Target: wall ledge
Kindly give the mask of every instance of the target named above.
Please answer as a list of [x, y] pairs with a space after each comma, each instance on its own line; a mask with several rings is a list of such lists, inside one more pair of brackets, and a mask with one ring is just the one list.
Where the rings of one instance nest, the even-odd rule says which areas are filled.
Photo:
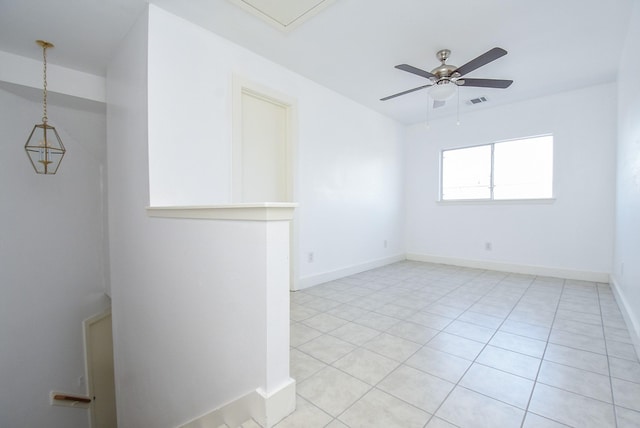
[[147, 216], [154, 217], [184, 219], [234, 220], [239, 221], [287, 221], [293, 219], [294, 209], [299, 205], [296, 203], [272, 202], [266, 202], [262, 203], [252, 203], [198, 206], [179, 206], [147, 207]]

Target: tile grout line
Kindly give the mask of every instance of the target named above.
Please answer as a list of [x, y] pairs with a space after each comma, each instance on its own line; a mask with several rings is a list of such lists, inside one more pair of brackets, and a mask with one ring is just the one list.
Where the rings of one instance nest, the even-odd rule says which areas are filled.
[[[449, 397], [454, 390], [459, 386], [463, 388], [468, 389], [463, 386], [459, 385], [460, 382], [464, 377], [476, 361], [478, 357], [486, 348], [495, 335], [506, 321], [517, 305], [522, 299], [537, 277], [533, 277], [525, 290], [501, 323], [473, 360], [452, 388], [433, 413], [433, 415], [427, 422], [423, 428], [425, 428], [431, 420], [436, 414]], [[497, 287], [508, 275], [499, 281], [481, 297], [484, 297]], [[523, 416], [523, 423], [526, 416], [526, 410]], [[492, 397], [488, 397], [494, 400], [496, 399]], [[450, 421], [446, 420], [448, 423], [452, 423]]]
[[609, 376], [609, 382], [611, 395], [612, 407], [613, 405], [614, 426], [617, 428], [618, 426], [618, 420], [617, 415], [616, 402], [614, 394], [613, 382], [613, 378], [611, 374], [611, 369], [609, 355], [608, 347], [606, 338], [606, 334], [604, 326], [604, 319], [602, 313], [602, 304], [600, 296], [600, 291], [598, 286], [596, 282], [596, 290], [598, 298], [598, 304], [600, 312], [600, 315], [602, 326], [601, 325], [603, 335], [605, 351], [606, 355], [607, 363], [607, 368]]
[[[491, 288], [481, 295], [471, 304], [460, 314], [456, 317], [451, 319], [451, 322], [450, 322], [440, 330], [439, 329], [439, 333], [444, 331], [449, 325], [455, 321], [465, 313], [476, 303], [488, 295], [502, 282], [507, 278], [510, 276], [507, 274], [491, 286]], [[480, 276], [484, 273], [488, 272], [487, 270], [483, 270], [479, 272], [477, 273], [479, 274], [472, 276], [474, 277], [469, 278], [464, 282], [460, 283], [457, 287], [453, 288], [446, 293], [442, 295], [432, 302], [428, 304], [425, 308], [429, 306], [433, 305], [437, 303], [441, 300], [462, 287], [469, 284], [471, 282], [475, 279]], [[526, 289], [520, 294], [520, 296], [517, 301], [513, 304], [512, 308], [500, 324], [495, 330], [496, 330], [492, 336], [496, 334], [500, 328], [504, 323], [508, 317], [513, 311], [517, 305], [522, 299], [532, 284], [534, 282], [535, 282], [536, 277], [533, 277], [530, 282]], [[363, 395], [363, 396], [370, 392], [373, 389], [377, 389], [377, 385], [394, 372], [408, 360], [408, 359], [412, 357], [410, 356], [402, 362], [395, 360], [394, 361], [399, 363], [399, 365], [387, 375], [379, 381]], [[406, 404], [411, 406], [422, 411], [425, 411], [426, 413], [430, 413], [432, 412], [427, 412], [423, 409], [417, 407], [394, 395], [391, 395], [395, 398], [405, 403]], [[427, 342], [427, 343], [423, 345], [417, 350], [411, 355], [413, 355], [425, 347], [429, 342]], [[434, 416], [435, 418], [435, 412], [433, 412], [427, 421], [426, 423], [427, 425]], [[351, 375], [332, 365], [333, 363], [329, 364], [327, 364], [338, 370], [339, 370], [348, 375], [351, 376]], [[464, 377], [464, 372], [463, 374], [459, 380], [454, 384], [454, 388], [452, 388], [452, 392], [458, 384], [461, 378]], [[383, 290], [384, 289], [370, 289], [375, 292], [371, 294], [375, 294]], [[343, 414], [351, 408], [358, 400], [355, 402], [341, 413], [342, 414]], [[378, 330], [380, 333], [377, 337], [381, 335], [381, 334], [385, 334], [388, 329], [387, 329], [383, 331]], [[477, 354], [479, 355], [488, 345], [488, 341], [483, 347], [481, 351]], [[374, 350], [370, 350], [373, 352], [384, 357], [389, 358], [384, 355], [378, 353]], [[446, 318], [450, 318], [439, 314], [433, 313], [432, 314]], [[352, 351], [346, 354], [347, 355], [352, 352], [353, 352], [357, 349], [362, 347], [362, 345], [358, 346], [357, 344], [358, 347]], [[489, 398], [498, 401], [503, 402], [500, 400], [498, 400], [492, 397], [486, 396]], [[456, 335], [457, 336], [468, 340], [472, 340], [465, 337]], [[375, 312], [375, 308], [371, 310], [367, 310], [369, 311], [367, 313], [371, 312]], [[472, 361], [470, 367], [474, 363], [475, 363], [475, 359]], [[431, 375], [429, 376], [439, 377], [428, 373], [425, 373]], [[443, 351], [439, 351], [448, 354], [450, 353]], [[444, 380], [450, 383], [452, 383], [451, 382], [445, 379], [442, 380]], [[385, 288], [389, 288], [393, 285], [389, 285], [389, 286]], [[421, 310], [418, 310], [414, 312], [421, 312]], [[326, 333], [322, 333], [325, 334], [329, 334], [330, 336], [330, 332]], [[481, 343], [483, 342], [480, 342], [475, 341], [473, 342]], [[439, 410], [440, 405], [436, 410], [437, 413], [438, 408]], [[414, 289], [410, 291], [416, 291], [416, 289]], [[447, 333], [450, 334], [455, 335], [454, 333]], [[417, 370], [422, 372], [422, 370], [416, 369]], [[307, 326], [307, 327], [312, 328], [314, 327]], [[509, 403], [505, 403], [505, 404], [510, 405]], [[446, 401], [446, 399], [450, 393], [445, 398]], [[442, 280], [442, 278], [439, 279]], [[323, 312], [326, 313], [326, 311]], [[322, 296], [317, 296], [320, 297]], [[398, 320], [401, 321], [403, 320]], [[350, 321], [353, 322], [355, 321]], [[490, 338], [489, 341], [491, 340]], [[366, 349], [368, 348], [363, 348]], [[303, 352], [305, 351], [300, 351]], [[464, 388], [467, 389], [469, 388]], [[483, 395], [485, 394], [480, 394]], [[337, 418], [340, 416], [336, 417]]]
[[[338, 415], [334, 417], [334, 416], [330, 414], [323, 410], [314, 403], [307, 399], [304, 399], [307, 401], [312, 404], [316, 407], [321, 410], [325, 413], [329, 415], [332, 419], [329, 423], [329, 424], [333, 422], [335, 420], [337, 420], [343, 423], [345, 422], [340, 421], [339, 418], [341, 415], [345, 413], [363, 397], [373, 390], [374, 389], [376, 389], [376, 385], [380, 383], [381, 382], [388, 376], [400, 367], [403, 363], [396, 360], [394, 360], [394, 361], [399, 363], [398, 367], [390, 372], [390, 373], [379, 381], [374, 385], [367, 384], [367, 382], [365, 382], [337, 367], [333, 366], [334, 363], [339, 360], [345, 356], [350, 354], [354, 352], [358, 349], [366, 349], [368, 348], [363, 348], [363, 345], [357, 345], [350, 342], [344, 341], [355, 346], [356, 346], [356, 348], [334, 361], [330, 363], [326, 363], [323, 361], [319, 360], [311, 355], [303, 351], [298, 349], [299, 352], [302, 352], [311, 357], [317, 360], [322, 362], [323, 364], [327, 364], [327, 367], [332, 367], [333, 368], [364, 383], [371, 387], [355, 401]], [[385, 289], [391, 288], [394, 285], [388, 285], [384, 287], [386, 288], [380, 289], [370, 289], [373, 295]], [[365, 343], [366, 343], [380, 336], [385, 333], [386, 329], [385, 331], [383, 331], [366, 326], [363, 326], [369, 328], [370, 328], [377, 331], [379, 334]], [[413, 405], [412, 404], [398, 398], [399, 397], [392, 396], [397, 399], [398, 399], [406, 404], [411, 406], [424, 412], [424, 410], [417, 407]], [[332, 337], [336, 337], [329, 334], [331, 333], [329, 332], [326, 333], [321, 331], [322, 335], [326, 334], [331, 336]], [[320, 313], [316, 315], [318, 315], [322, 313], [327, 313], [327, 310], [324, 311], [317, 311]], [[373, 310], [367, 310], [367, 314], [375, 311]], [[382, 356], [387, 358], [389, 358], [381, 354], [377, 353], [375, 353]], [[324, 370], [326, 367], [315, 373], [314, 373], [315, 374], [316, 374], [322, 370]], [[304, 343], [307, 343], [315, 339], [312, 339]], [[311, 327], [305, 324], [305, 326], [306, 326], [313, 329], [313, 327]], [[318, 296], [317, 297], [324, 298], [326, 297]], [[352, 321], [347, 321], [350, 322], [354, 322], [354, 320], [350, 320]], [[368, 296], [360, 296], [363, 297], [370, 297]], [[310, 375], [309, 378], [313, 376], [314, 375]], [[333, 330], [330, 331], [333, 331], [337, 329], [337, 328]], [[313, 330], [320, 331], [316, 329], [315, 329]], [[339, 338], [338, 338], [336, 339], [343, 340]], [[425, 411], [426, 413], [430, 413], [428, 412]], [[456, 289], [459, 288], [458, 286]], [[400, 322], [401, 320], [397, 321]], [[420, 310], [416, 311], [417, 312]], [[357, 324], [360, 325], [362, 324]]]
[[[337, 419], [344, 414], [356, 404], [356, 403], [375, 388], [383, 393], [388, 394], [398, 400], [412, 407], [430, 415], [426, 421], [424, 426], [428, 425], [428, 424], [434, 416], [435, 412], [433, 413], [429, 412], [406, 401], [401, 398], [377, 388], [377, 384], [378, 385], [395, 372], [410, 358], [427, 344], [421, 346], [413, 353], [401, 362], [398, 361], [391, 358], [390, 359], [394, 361], [399, 363], [397, 367], [395, 368], [381, 379], [374, 385], [373, 385], [361, 396], [336, 417], [334, 418]], [[462, 283], [448, 292], [441, 296], [433, 302], [427, 305], [428, 306], [434, 304], [446, 296], [458, 289], [467, 284], [471, 279], [467, 281]], [[370, 350], [378, 355], [388, 358], [390, 358], [377, 352], [373, 350]], [[386, 334], [386, 330], [381, 332], [377, 337], [383, 334]], [[336, 367], [333, 367], [351, 376], [352, 375], [343, 371]], [[482, 274], [479, 272], [474, 278]], [[362, 345], [355, 349], [363, 348], [363, 345]], [[339, 421], [343, 424], [345, 422]], [[421, 312], [419, 310], [415, 312]], [[372, 341], [375, 337], [371, 339]], [[350, 351], [352, 352], [356, 350]], [[361, 381], [365, 383], [367, 382]], [[454, 319], [453, 318], [452, 323]], [[484, 272], [486, 271], [481, 271]], [[403, 320], [398, 320], [401, 321]], [[369, 350], [366, 348], [365, 349]]]
[[[331, 418], [330, 424], [347, 411], [365, 395], [374, 389], [381, 391], [377, 386], [385, 379], [397, 370], [409, 360], [415, 354], [428, 346], [432, 339], [442, 332], [479, 343], [483, 343], [476, 340], [461, 335], [457, 333], [452, 333], [444, 331], [455, 321], [464, 322], [460, 319], [465, 314], [471, 312], [487, 316], [493, 316], [489, 313], [477, 312], [472, 310], [473, 306], [483, 299], [490, 297], [492, 292], [509, 278], [509, 274], [499, 278], [487, 278], [490, 283], [490, 288], [475, 297], [472, 303], [466, 305], [466, 309], [462, 309], [457, 306], [450, 306], [463, 311], [439, 329], [409, 320], [405, 317], [401, 319], [400, 314], [389, 315], [378, 310], [388, 304], [392, 304], [408, 310], [412, 315], [421, 312], [425, 312], [442, 317], [444, 316], [435, 312], [428, 312], [427, 309], [433, 305], [443, 304], [449, 306], [443, 300], [462, 288], [471, 284], [475, 281], [482, 277], [484, 273], [492, 271], [483, 270], [481, 271], [475, 271], [473, 276], [464, 275], [463, 282], [449, 280], [455, 278], [456, 272], [449, 272], [448, 275], [441, 275], [436, 279], [431, 279], [428, 283], [422, 282], [411, 282], [411, 279], [419, 277], [420, 271], [413, 275], [405, 275], [397, 281], [390, 283], [389, 279], [392, 275], [385, 276], [385, 280], [379, 283], [385, 287], [363, 287], [362, 283], [349, 286], [354, 287], [367, 288], [369, 295], [365, 296], [361, 296], [358, 298], [366, 298], [374, 295], [377, 299], [388, 297], [391, 301], [373, 309], [367, 309], [361, 308], [364, 313], [360, 317], [372, 313], [378, 315], [392, 318], [397, 321], [393, 325], [380, 329], [380, 327], [373, 328], [373, 327], [355, 322], [355, 319], [348, 319], [337, 316], [339, 318], [345, 322], [342, 325], [326, 332], [318, 330], [310, 325], [304, 324], [304, 321], [317, 315], [324, 314], [336, 316], [332, 314], [327, 313], [334, 308], [331, 308], [321, 311], [311, 308], [318, 313], [311, 316], [294, 322], [292, 325], [298, 323], [310, 329], [318, 332], [320, 336], [325, 335], [341, 340], [345, 340], [331, 334], [336, 330], [351, 323], [355, 325], [374, 330], [377, 332], [376, 336], [366, 341], [365, 344], [370, 341], [383, 334], [387, 334], [392, 336], [418, 345], [418, 349], [406, 358], [401, 361], [394, 358], [391, 358], [398, 366], [374, 384], [363, 382], [371, 387], [361, 396], [338, 416], [334, 417], [311, 402], [313, 406], [321, 410]], [[480, 363], [477, 360], [479, 356], [489, 345], [489, 343], [509, 319], [520, 303], [528, 296], [537, 298], [536, 294], [526, 294], [531, 292], [531, 288], [539, 278], [534, 276], [525, 289], [516, 289], [520, 294], [519, 298], [511, 304], [511, 309], [506, 316], [494, 317], [495, 318], [503, 318], [501, 323], [493, 330], [495, 330], [491, 336], [482, 347], [467, 369], [454, 385], [453, 388], [427, 420], [426, 426], [434, 419], [437, 412], [455, 388], [459, 386], [465, 388], [459, 384], [472, 365], [479, 364], [489, 367], [496, 370], [526, 379], [531, 381], [531, 379], [493, 367], [489, 365]], [[537, 384], [547, 384], [538, 381], [539, 375], [541, 371], [541, 366], [543, 362], [550, 343], [550, 338], [554, 329], [553, 327], [558, 319], [565, 319], [568, 321], [588, 325], [592, 323], [577, 319], [562, 317], [558, 314], [563, 301], [573, 303], [578, 306], [582, 297], [588, 297], [573, 293], [569, 294], [566, 282], [564, 279], [560, 294], [557, 298], [556, 307], [546, 340], [543, 353], [536, 374], [532, 391], [529, 395], [529, 398], [521, 426], [523, 425], [532, 400], [533, 392]], [[412, 293], [420, 293], [428, 287], [431, 288], [440, 282], [444, 282], [446, 286], [442, 288], [448, 291], [444, 294], [438, 294], [437, 299], [418, 309], [395, 303], [398, 299], [405, 298]], [[438, 332], [424, 343], [420, 342], [389, 332], [396, 325], [401, 322], [410, 322], [422, 327], [431, 329]], [[605, 292], [596, 285], [596, 294], [598, 301], [599, 318], [603, 332], [603, 339], [605, 343], [605, 355], [607, 358], [607, 371], [609, 375], [610, 388], [612, 389], [613, 378], [611, 375], [610, 359], [609, 355], [603, 316], [602, 298], [601, 293]], [[348, 341], [344, 341], [355, 347], [351, 351], [329, 364], [295, 347], [291, 347], [306, 355], [350, 376], [352, 375], [334, 366], [335, 362], [359, 349], [367, 350], [387, 358], [387, 356], [370, 349], [364, 348], [364, 344], [358, 344]], [[560, 346], [596, 355], [603, 355], [601, 353], [585, 349], [560, 344]], [[554, 363], [556, 364], [601, 375], [603, 374], [589, 370], [562, 363]], [[551, 386], [567, 392], [596, 400], [602, 402], [602, 400], [550, 385]], [[405, 401], [392, 394], [390, 395], [415, 409], [427, 412], [423, 409]], [[423, 371], [419, 367], [407, 366], [445, 381], [450, 382], [436, 375]], [[575, 332], [558, 328], [568, 334], [589, 337], [579, 332]], [[494, 329], [481, 324], [478, 324], [474, 321], [464, 321], [474, 326]], [[520, 332], [509, 334], [530, 339], [535, 339]], [[482, 393], [477, 393], [489, 398], [506, 404], [512, 406], [512, 405], [503, 401]], [[313, 294], [308, 294], [312, 298], [317, 298], [333, 300], [333, 299], [319, 295]], [[576, 314], [587, 314], [596, 315], [590, 312], [576, 311], [572, 309], [566, 309], [570, 312], [576, 312]], [[402, 287], [402, 293], [388, 293], [396, 287]], [[531, 357], [529, 354], [524, 354], [520, 352], [497, 346], [501, 349], [506, 349], [511, 352]], [[365, 282], [377, 282], [375, 277], [368, 277]], [[339, 305], [349, 305], [349, 302], [333, 301]], [[431, 348], [444, 354], [453, 355], [445, 351]], [[489, 282], [480, 283], [483, 289], [489, 284]], [[614, 417], [616, 416], [615, 403], [606, 403], [614, 406]], [[438, 271], [422, 270], [422, 273], [429, 272], [433, 273]], [[530, 324], [534, 327], [538, 325], [524, 321], [523, 324]], [[315, 339], [311, 339], [299, 345], [301, 346]], [[464, 270], [457, 269], [458, 273], [464, 272]], [[291, 302], [304, 306], [304, 303]], [[341, 290], [334, 289], [335, 292], [341, 292]], [[315, 376], [316, 372], [307, 377]], [[445, 319], [451, 316], [444, 315]], [[354, 378], [362, 381], [359, 377]], [[557, 287], [557, 282], [553, 287]], [[544, 303], [539, 300], [538, 303]], [[617, 417], [615, 422], [617, 425]], [[408, 272], [408, 269], [403, 272]], [[575, 289], [576, 292], [580, 290]]]
[[[565, 291], [566, 280], [563, 280], [562, 285], [561, 291], [555, 308], [554, 315], [549, 331], [543, 352], [540, 359], [540, 364], [537, 371], [536, 376], [534, 380], [534, 384], [529, 397], [525, 411], [525, 419], [526, 417], [526, 413], [529, 412], [529, 409], [534, 392], [538, 383], [538, 379], [544, 360], [551, 336], [557, 315], [557, 313]], [[523, 428], [525, 420], [524, 418], [520, 427]], [[546, 418], [554, 421], [559, 422], [554, 419], [544, 416]]]
[[[553, 332], [553, 325], [555, 324], [558, 314], [558, 310], [562, 301], [562, 297], [565, 291], [566, 280], [562, 280], [562, 288], [560, 291], [560, 296], [558, 296], [558, 301], [556, 304], [556, 308], [553, 314], [553, 318], [549, 331], [542, 355], [540, 358], [540, 365], [538, 368], [531, 392], [529, 396], [529, 400], [527, 404], [526, 412], [529, 412], [529, 407], [531, 404], [531, 400], [537, 384], [539, 383], [543, 385], [547, 385], [542, 382], [538, 382], [538, 378], [540, 375], [540, 370], [542, 370], [542, 364], [545, 362], [544, 357], [547, 353], [547, 349], [549, 346], [549, 342], [551, 339], [551, 335]], [[549, 417], [540, 415], [542, 417], [552, 420], [552, 421], [564, 424]], [[524, 419], [522, 422], [521, 428], [524, 427]]]
[[[383, 393], [388, 394], [398, 400], [414, 408], [431, 415], [426, 423], [428, 424], [431, 419], [433, 418], [434, 414], [414, 405], [414, 404], [408, 402], [403, 399], [378, 388], [377, 386], [382, 382], [388, 377], [398, 370], [401, 366], [406, 365], [405, 362], [422, 349], [426, 346], [426, 345], [431, 339], [424, 344], [419, 343], [393, 335], [391, 336], [397, 337], [401, 339], [406, 340], [420, 346], [417, 350], [402, 361], [399, 361], [382, 354], [374, 350], [369, 349], [364, 347], [365, 344], [384, 334], [390, 334], [386, 332], [392, 327], [384, 330], [379, 330], [368, 326], [364, 326], [352, 320], [352, 322], [358, 325], [376, 330], [379, 334], [361, 345], [357, 345], [351, 342], [345, 341], [346, 342], [356, 346], [356, 348], [333, 362], [328, 364], [324, 363], [334, 368], [365, 383], [367, 383], [347, 372], [337, 367], [333, 366], [334, 363], [345, 356], [350, 354], [354, 352], [359, 349], [364, 349], [382, 357], [387, 358], [397, 363], [399, 365], [373, 385], [367, 384], [372, 386], [357, 400], [350, 406], [345, 409], [342, 413], [334, 418], [339, 420], [339, 416], [345, 413], [363, 397], [374, 389], [378, 390]], [[443, 298], [457, 290], [468, 283], [470, 280], [464, 283], [463, 283], [441, 296], [437, 299], [426, 306], [427, 307], [436, 303]], [[414, 369], [426, 374], [451, 383], [451, 382], [434, 375], [422, 371], [422, 370], [414, 368]], [[445, 328], [458, 318], [455, 318], [445, 326], [441, 330], [433, 329], [438, 331], [438, 334], [444, 332], [444, 328]], [[333, 337], [337, 337], [330, 334], [332, 333], [330, 332], [324, 333], [332, 336]], [[445, 318], [449, 318], [438, 314], [434, 314]], [[413, 313], [421, 312], [421, 310], [417, 310]], [[398, 319], [398, 322], [404, 321], [402, 319]], [[480, 296], [474, 303], [481, 299]], [[372, 310], [368, 312], [375, 312], [375, 310]], [[427, 328], [431, 327], [422, 326], [421, 326]], [[343, 424], [345, 422], [339, 421]], [[406, 366], [412, 368], [414, 367], [408, 366]], [[442, 351], [440, 352], [447, 353]], [[434, 337], [438, 335], [436, 334]], [[341, 340], [343, 339], [337, 338]]]
[[[490, 290], [481, 295], [470, 305], [460, 314], [456, 317], [451, 319], [451, 321], [444, 326], [437, 333], [410, 356], [406, 359], [399, 365], [404, 365], [405, 362], [421, 350], [426, 347], [431, 340], [441, 333], [450, 325], [466, 312], [476, 303], [479, 301], [495, 288], [500, 282], [504, 280], [508, 275], [502, 278], [502, 279], [492, 286]], [[484, 273], [488, 272], [487, 270], [483, 270], [471, 278], [452, 289], [448, 292], [442, 295], [437, 299], [433, 302], [426, 306], [425, 309], [430, 306], [437, 303], [444, 298], [459, 289], [468, 284], [480, 276]], [[432, 412], [428, 412], [430, 416], [425, 423], [423, 427], [424, 428], [436, 417], [436, 414], [442, 404], [448, 397], [458, 384], [456, 383], [449, 393], [445, 397], [437, 408]], [[445, 381], [453, 383], [447, 380], [423, 371], [419, 369], [414, 369], [421, 372]], [[449, 318], [449, 317], [431, 312], [428, 313], [445, 318]], [[380, 381], [378, 383], [382, 382], [385, 379], [394, 372], [392, 372]], [[459, 425], [454, 424], [449, 421], [445, 421], [456, 427]], [[439, 351], [447, 354], [454, 355], [444, 351]], [[420, 309], [416, 312], [422, 312]], [[397, 367], [394, 371], [398, 369]], [[465, 376], [463, 374], [461, 377]]]

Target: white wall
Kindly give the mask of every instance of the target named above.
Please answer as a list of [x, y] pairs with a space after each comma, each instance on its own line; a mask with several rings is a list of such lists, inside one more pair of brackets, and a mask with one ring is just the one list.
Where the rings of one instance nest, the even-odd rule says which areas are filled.
[[[314, 88], [300, 103], [300, 126], [299, 207], [300, 241], [299, 254], [301, 286], [313, 285], [351, 273], [361, 267], [374, 267], [377, 260], [384, 262], [387, 258], [399, 255], [404, 258], [404, 127], [320, 88]], [[307, 258], [312, 251], [314, 260], [311, 264]]]
[[[110, 63], [107, 71], [109, 191], [109, 208], [115, 363], [119, 427], [171, 427], [180, 425], [260, 388], [268, 391], [266, 365], [267, 330], [266, 326], [267, 296], [263, 285], [268, 277], [266, 243], [270, 233], [265, 222], [248, 222], [150, 218], [145, 210], [149, 203], [149, 188], [147, 108], [147, 51], [148, 19], [157, 26], [156, 15], [152, 6], [150, 19], [145, 13], [133, 28]], [[288, 323], [285, 322], [281, 337], [288, 337]], [[149, 68], [148, 73], [153, 75], [157, 70]], [[188, 103], [179, 108], [190, 110]], [[282, 360], [288, 372], [288, 361]], [[287, 281], [281, 281], [285, 291]]]
[[612, 279], [618, 291], [619, 301], [627, 315], [627, 322], [634, 338], [637, 350], [640, 356], [640, 100], [640, 83], [637, 78], [640, 73], [640, 4], [634, 1], [634, 10], [630, 18], [630, 25], [620, 66], [618, 89], [618, 117], [617, 184], [615, 245]]
[[[0, 128], [3, 134], [0, 150], [0, 260], [0, 282], [2, 289], [0, 306], [0, 427], [88, 427], [88, 410], [49, 406], [49, 394], [52, 390], [85, 395], [87, 391], [84, 379], [85, 369], [82, 321], [106, 309], [110, 305], [104, 290], [108, 280], [108, 260], [106, 248], [106, 217], [105, 192], [102, 188], [106, 158], [106, 129], [104, 112], [91, 112], [71, 109], [49, 102], [48, 113], [51, 125], [55, 126], [67, 150], [57, 174], [52, 176], [37, 175], [30, 164], [23, 147], [32, 128], [42, 118], [42, 106], [25, 88], [4, 84], [0, 90]], [[37, 90], [36, 99], [42, 94]]]
[[[445, 118], [432, 122], [428, 130], [423, 123], [408, 129], [407, 158], [407, 252], [419, 256], [437, 256], [452, 260], [480, 261], [485, 263], [502, 263], [511, 267], [524, 265], [550, 268], [547, 273], [606, 279], [611, 267], [614, 209], [616, 115], [616, 84], [608, 84], [487, 109], [463, 115], [457, 127], [454, 118]], [[508, 139], [547, 134], [554, 134], [554, 183], [555, 203], [517, 203], [443, 204], [437, 202], [439, 191], [439, 158], [441, 149], [481, 144]], [[492, 242], [493, 251], [485, 251], [485, 242]]]
[[[47, 68], [48, 91], [50, 94], [59, 93], [88, 100], [96, 101], [104, 105], [105, 99], [105, 79], [102, 77], [48, 63]], [[6, 52], [0, 51], [0, 62], [3, 66], [0, 70], [0, 81], [7, 82], [35, 89], [41, 93], [42, 87], [42, 60], [35, 60]], [[55, 62], [56, 54], [49, 51], [49, 58], [53, 57]]]
[[[298, 156], [296, 162], [295, 201], [300, 203], [296, 218], [299, 233], [298, 272], [305, 286], [319, 282], [332, 275], [338, 275], [403, 254], [403, 126], [316, 84], [205, 30], [166, 12], [152, 5], [149, 46], [150, 200], [152, 205], [194, 205], [231, 202], [232, 82], [233, 74], [298, 100]], [[308, 252], [314, 252], [314, 263], [308, 263]]]

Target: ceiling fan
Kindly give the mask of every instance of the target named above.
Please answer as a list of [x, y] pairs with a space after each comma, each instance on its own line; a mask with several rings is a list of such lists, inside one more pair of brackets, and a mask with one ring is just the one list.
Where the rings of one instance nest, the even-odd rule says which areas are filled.
[[459, 67], [445, 63], [452, 52], [448, 49], [439, 50], [436, 55], [441, 64], [430, 72], [417, 68], [407, 64], [401, 64], [394, 67], [396, 68], [429, 79], [430, 83], [382, 98], [381, 101], [385, 101], [393, 98], [426, 88], [431, 88], [428, 93], [434, 100], [434, 107], [439, 107], [444, 105], [445, 101], [453, 96], [457, 86], [495, 88], [504, 89], [509, 87], [513, 82], [512, 80], [473, 78], [461, 78], [467, 74], [507, 54], [507, 51], [499, 47], [495, 47], [463, 65]]

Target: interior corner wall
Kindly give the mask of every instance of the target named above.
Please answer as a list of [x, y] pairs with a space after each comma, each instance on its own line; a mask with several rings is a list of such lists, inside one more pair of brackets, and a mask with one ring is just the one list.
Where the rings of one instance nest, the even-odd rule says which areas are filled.
[[[415, 125], [408, 130], [407, 157], [407, 253], [439, 257], [444, 259], [537, 268], [581, 274], [586, 277], [609, 278], [613, 245], [616, 117], [616, 85], [611, 83], [480, 110], [463, 115], [459, 127], [452, 118], [435, 119], [427, 130], [424, 124]], [[471, 203], [467, 204], [439, 203], [440, 164], [439, 157], [442, 149], [470, 146], [551, 133], [554, 137], [554, 194], [556, 199], [551, 203]], [[487, 242], [492, 243], [492, 252], [484, 249]]]
[[627, 317], [627, 321], [633, 337], [638, 354], [640, 355], [640, 202], [640, 83], [637, 78], [640, 73], [640, 3], [634, 2], [634, 8], [630, 18], [629, 28], [619, 69], [618, 92], [618, 117], [617, 178], [615, 236], [615, 247], [612, 274], [612, 279], [618, 295], [619, 301]]
[[0, 427], [23, 427], [80, 428], [89, 426], [88, 410], [49, 405], [50, 390], [86, 396], [83, 320], [104, 311], [110, 304], [104, 290], [108, 280], [105, 191], [103, 187], [106, 159], [106, 120], [104, 111], [86, 111], [69, 108], [61, 95], [50, 97], [48, 105], [49, 124], [55, 126], [67, 150], [56, 175], [37, 175], [24, 152], [24, 145], [33, 127], [42, 117], [41, 90], [32, 99], [27, 89], [1, 85], [0, 90], [0, 126], [3, 136], [0, 146], [0, 257], [0, 282], [2, 289], [0, 306]]
[[297, 233], [297, 274], [308, 286], [327, 278], [404, 256], [403, 232], [404, 228], [404, 126], [183, 19], [151, 4], [149, 34], [149, 133], [150, 201], [153, 206], [226, 204], [231, 202], [232, 104], [232, 79], [236, 76], [297, 100], [297, 156], [295, 160], [294, 201], [299, 203], [294, 222]]
[[147, 216], [146, 208], [149, 204], [149, 184], [148, 75], [156, 72], [147, 68], [148, 16], [146, 11], [129, 33], [110, 62], [107, 72], [107, 113], [109, 181], [109, 207], [114, 345], [118, 418], [119, 427], [172, 427], [179, 426], [264, 386], [265, 378], [266, 330], [264, 326], [266, 307], [265, 291], [259, 287], [266, 279], [266, 222], [243, 222], [156, 218]]

